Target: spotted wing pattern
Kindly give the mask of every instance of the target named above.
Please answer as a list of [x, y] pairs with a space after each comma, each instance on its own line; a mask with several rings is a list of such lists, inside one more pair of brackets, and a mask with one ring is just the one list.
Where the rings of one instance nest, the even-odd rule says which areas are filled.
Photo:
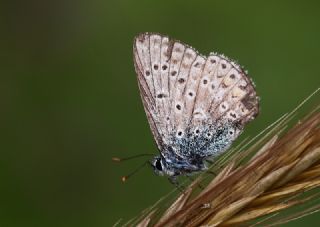
[[151, 33], [144, 33], [137, 36], [134, 40], [134, 48], [133, 46], [135, 68], [137, 75], [140, 91], [145, 111], [153, 134], [160, 151], [172, 141], [172, 135], [178, 139], [184, 137], [191, 132], [198, 133], [198, 129], [204, 126], [217, 125], [217, 122], [236, 124], [238, 125], [237, 130], [233, 132], [232, 140], [240, 134], [244, 125], [255, 117], [258, 113], [258, 99], [253, 84], [242, 69], [236, 63], [221, 55], [212, 53], [207, 57], [200, 55], [191, 47], [179, 41], [174, 40], [162, 35]]

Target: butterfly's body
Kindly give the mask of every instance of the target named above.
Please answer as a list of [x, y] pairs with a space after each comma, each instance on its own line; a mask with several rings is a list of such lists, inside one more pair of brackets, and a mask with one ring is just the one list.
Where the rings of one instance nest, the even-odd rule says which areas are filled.
[[221, 55], [211, 54], [207, 57], [201, 56], [192, 48], [178, 41], [172, 40], [165, 36], [151, 33], [146, 33], [138, 35], [134, 42], [134, 59], [140, 91], [144, 106], [151, 129], [161, 154], [155, 157], [151, 163], [156, 173], [173, 177], [205, 170], [205, 160], [212, 159], [229, 147], [234, 139], [241, 133], [245, 124], [256, 116], [258, 112], [258, 100], [252, 83], [238, 65]]

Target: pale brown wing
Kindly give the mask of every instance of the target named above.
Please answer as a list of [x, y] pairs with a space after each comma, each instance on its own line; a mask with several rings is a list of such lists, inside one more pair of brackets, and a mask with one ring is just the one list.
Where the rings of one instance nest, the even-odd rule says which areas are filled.
[[[164, 47], [163, 42], [167, 42], [166, 46], [168, 50], [169, 41], [168, 38], [145, 33], [146, 34], [141, 34], [135, 38], [133, 48], [135, 69], [137, 74], [138, 83], [143, 104], [151, 130], [159, 149], [161, 150], [163, 143], [163, 138], [165, 135], [165, 128], [163, 120], [166, 109], [160, 106], [163, 104], [159, 101], [159, 97], [162, 97], [167, 100], [168, 96], [168, 87], [162, 89], [162, 84], [165, 80], [161, 80], [161, 77], [168, 78], [165, 74], [169, 69], [163, 70], [165, 63], [161, 64], [161, 56], [164, 52], [167, 54]], [[168, 59], [167, 57], [166, 65], [169, 66]], [[164, 56], [162, 56], [162, 61], [164, 61]]]
[[205, 124], [216, 124], [216, 122], [236, 122], [240, 126], [238, 131], [233, 133], [233, 138], [236, 138], [241, 132], [243, 126], [257, 115], [259, 110], [258, 105], [258, 99], [252, 82], [238, 65], [225, 57], [221, 55], [211, 54], [207, 57], [201, 56], [191, 47], [180, 42], [158, 34], [149, 33], [145, 33], [137, 36], [134, 41], [134, 61], [141, 95], [144, 107], [153, 134], [160, 151], [164, 144], [169, 144], [173, 134], [178, 139], [186, 136], [186, 131], [193, 131]]
[[196, 127], [201, 125], [205, 122], [213, 123], [220, 122], [235, 122], [239, 127], [238, 131], [233, 134], [235, 139], [241, 132], [244, 125], [256, 117], [259, 111], [259, 99], [257, 95], [252, 82], [242, 69], [236, 63], [221, 55], [215, 54], [214, 53], [209, 55], [203, 67], [202, 75], [196, 78], [200, 81], [196, 93], [196, 99], [193, 107], [192, 124]]

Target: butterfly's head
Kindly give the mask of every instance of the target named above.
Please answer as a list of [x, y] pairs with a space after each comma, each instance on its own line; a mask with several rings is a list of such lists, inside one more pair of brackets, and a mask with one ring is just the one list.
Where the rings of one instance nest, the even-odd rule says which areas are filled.
[[153, 167], [154, 171], [157, 175], [163, 176], [164, 174], [164, 166], [162, 162], [162, 158], [159, 156], [155, 156], [151, 161], [151, 166]]
[[166, 162], [165, 159], [160, 156], [155, 156], [151, 161], [151, 166], [153, 167], [154, 171], [157, 175], [162, 176], [166, 175], [170, 176], [174, 175], [174, 171], [173, 171], [168, 167]]

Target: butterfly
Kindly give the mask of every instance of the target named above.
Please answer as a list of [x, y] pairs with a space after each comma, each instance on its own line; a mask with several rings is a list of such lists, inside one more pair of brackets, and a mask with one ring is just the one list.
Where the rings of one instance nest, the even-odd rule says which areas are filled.
[[241, 133], [245, 125], [256, 117], [259, 111], [259, 100], [253, 83], [239, 65], [225, 56], [213, 53], [206, 57], [200, 54], [193, 48], [181, 42], [164, 35], [153, 33], [143, 33], [135, 36], [133, 48], [134, 64], [143, 105], [151, 130], [160, 153], [153, 158], [150, 162], [156, 174], [165, 175], [172, 179], [182, 175], [187, 175], [207, 169], [206, 161], [213, 160], [220, 154], [224, 152]]

